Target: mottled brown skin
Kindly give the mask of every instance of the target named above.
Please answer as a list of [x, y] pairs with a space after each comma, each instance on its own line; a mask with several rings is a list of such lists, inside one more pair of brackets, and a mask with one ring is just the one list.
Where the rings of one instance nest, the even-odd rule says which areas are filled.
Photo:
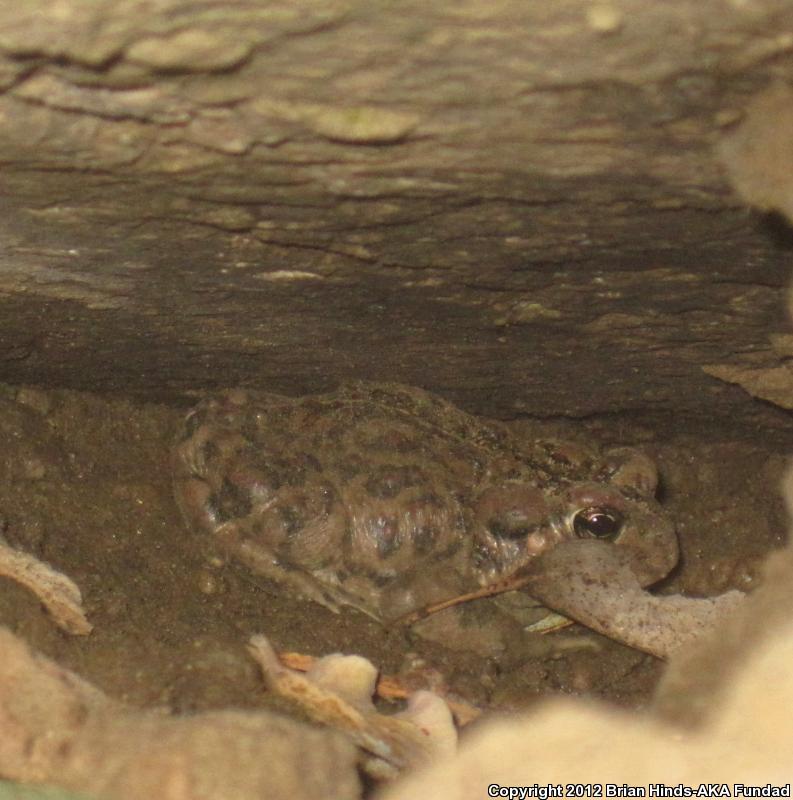
[[424, 605], [503, 578], [560, 541], [577, 538], [602, 538], [633, 549], [635, 569], [643, 586], [664, 578], [679, 559], [674, 528], [654, 499], [657, 477], [653, 463], [640, 452], [623, 447], [603, 454], [551, 440], [519, 441], [498, 423], [481, 420], [422, 390], [396, 385], [352, 383], [331, 394], [293, 398], [247, 390], [233, 390], [201, 402], [187, 417], [174, 451], [175, 494], [188, 525], [211, 533], [229, 555], [300, 595], [335, 609], [340, 605], [352, 605], [383, 621], [393, 619]]

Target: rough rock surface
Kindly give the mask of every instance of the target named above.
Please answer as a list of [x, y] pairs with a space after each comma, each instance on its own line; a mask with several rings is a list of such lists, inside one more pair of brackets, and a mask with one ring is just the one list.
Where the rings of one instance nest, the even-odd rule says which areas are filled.
[[5, 379], [173, 398], [191, 389], [244, 383], [295, 392], [331, 388], [342, 378], [393, 380], [439, 390], [472, 410], [508, 417], [522, 412], [572, 414], [650, 409], [778, 423], [780, 419], [699, 369], [765, 347], [768, 333], [783, 329], [779, 292], [786, 279], [789, 246], [744, 209], [725, 181], [717, 147], [764, 88], [791, 75], [793, 10], [784, 0], [655, 2], [469, 2], [380, 6], [365, 2], [155, 3], [80, 0], [51, 9], [47, 0], [0, 4], [0, 158], [3, 162], [3, 262], [0, 271], [0, 365]]
[[287, 796], [307, 800], [322, 797], [337, 800], [354, 800], [360, 796], [354, 747], [339, 734], [320, 730], [270, 713], [230, 711], [194, 715], [177, 718], [153, 711], [142, 712], [122, 707], [81, 678], [36, 653], [5, 628], [0, 628], [3, 656], [0, 673], [0, 776], [22, 782], [50, 784], [96, 796], [127, 800], [161, 797], [165, 800], [242, 800], [264, 796]]

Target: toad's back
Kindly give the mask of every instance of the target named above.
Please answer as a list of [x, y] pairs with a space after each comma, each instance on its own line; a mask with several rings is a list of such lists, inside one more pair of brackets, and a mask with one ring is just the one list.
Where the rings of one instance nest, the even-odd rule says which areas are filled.
[[469, 587], [486, 576], [503, 573], [526, 559], [532, 530], [538, 552], [562, 535], [547, 526], [556, 506], [545, 499], [589, 478], [594, 465], [588, 457], [574, 457], [536, 441], [521, 449], [499, 424], [482, 422], [423, 390], [393, 385], [352, 383], [331, 394], [292, 398], [246, 390], [233, 390], [201, 402], [188, 416], [174, 452], [175, 490], [181, 510], [191, 525], [213, 533], [224, 549], [259, 572], [327, 605], [352, 604], [382, 619]]
[[339, 601], [368, 605], [376, 588], [419, 569], [428, 562], [443, 562], [451, 571], [464, 569], [468, 560], [471, 496], [491, 467], [491, 455], [502, 450], [503, 435], [443, 401], [420, 390], [380, 385], [350, 384], [335, 394], [294, 398], [237, 389], [204, 401], [189, 416], [175, 455], [176, 495], [183, 513], [191, 524], [217, 534], [259, 570], [268, 556], [275, 568], [294, 568], [316, 574]]

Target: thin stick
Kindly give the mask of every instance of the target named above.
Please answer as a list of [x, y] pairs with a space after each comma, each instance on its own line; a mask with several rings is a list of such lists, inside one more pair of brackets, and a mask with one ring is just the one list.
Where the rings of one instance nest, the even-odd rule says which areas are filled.
[[527, 578], [518, 575], [514, 575], [472, 591], [433, 603], [395, 619], [394, 624], [404, 626], [410, 626], [436, 613], [466, 602], [489, 597], [521, 588], [528, 582]]
[[9, 578], [21, 584], [36, 595], [59, 626], [69, 633], [77, 635], [88, 635], [93, 627], [87, 618], [82, 603], [82, 597], [79, 587], [67, 576], [26, 552], [12, 548], [0, 535], [0, 576]]

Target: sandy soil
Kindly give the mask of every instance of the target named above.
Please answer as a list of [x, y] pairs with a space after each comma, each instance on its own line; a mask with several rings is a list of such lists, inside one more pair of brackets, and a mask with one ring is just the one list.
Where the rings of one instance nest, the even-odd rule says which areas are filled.
[[[447, 651], [400, 630], [388, 630], [352, 610], [336, 615], [313, 604], [295, 601], [240, 568], [211, 566], [203, 538], [185, 529], [172, 499], [168, 467], [169, 446], [183, 409], [73, 392], [3, 387], [0, 391], [0, 519], [6, 538], [70, 575], [81, 586], [94, 631], [87, 637], [71, 637], [58, 630], [31, 594], [8, 580], [0, 579], [0, 620], [34, 646], [95, 683], [112, 696], [139, 706], [166, 706], [178, 711], [280, 705], [269, 697], [243, 645], [251, 634], [264, 632], [278, 648], [318, 655], [339, 651], [364, 654], [388, 672], [398, 672], [419, 658], [441, 672], [455, 693], [480, 704], [519, 709], [550, 693], [600, 696], [627, 707], [643, 707], [662, 672], [662, 663], [575, 626], [546, 636], [523, 654], [500, 661]], [[683, 553], [681, 565], [659, 590], [711, 596], [729, 588], [751, 589], [762, 555], [784, 543], [784, 514], [777, 488], [792, 443], [777, 435], [764, 443], [753, 431], [726, 432], [697, 422], [682, 430], [680, 421], [607, 418], [575, 422], [515, 422], [516, 428], [527, 436], [540, 426], [609, 443], [640, 444], [658, 460], [663, 477], [663, 499], [678, 524]]]

